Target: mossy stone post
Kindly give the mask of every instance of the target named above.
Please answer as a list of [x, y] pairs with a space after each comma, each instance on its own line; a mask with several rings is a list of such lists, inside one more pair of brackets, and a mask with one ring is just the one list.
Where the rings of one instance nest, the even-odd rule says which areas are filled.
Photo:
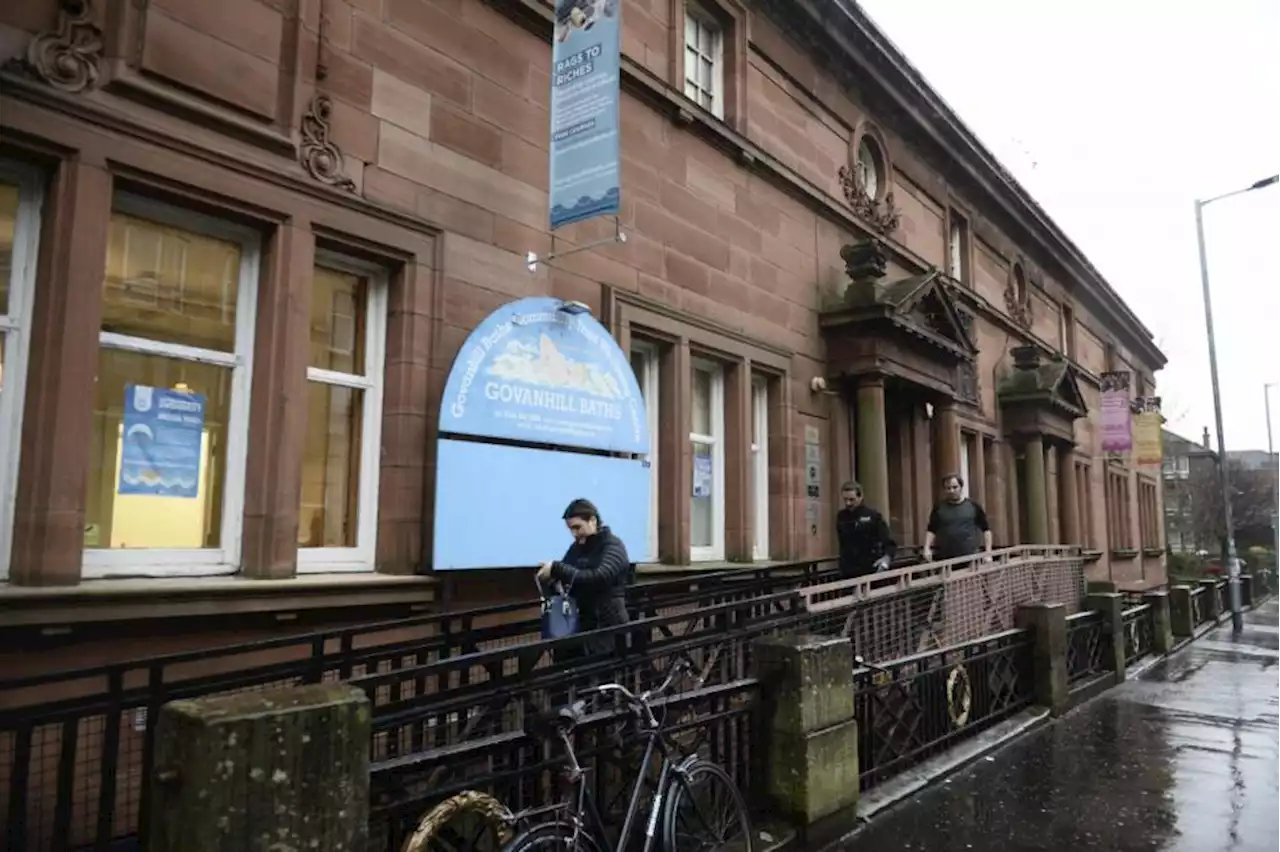
[[1183, 584], [1171, 587], [1169, 594], [1170, 620], [1172, 632], [1176, 638], [1189, 638], [1194, 636], [1195, 623], [1192, 605], [1192, 588]]
[[1240, 598], [1242, 607], [1251, 607], [1253, 603], [1253, 577], [1249, 574], [1241, 574], [1239, 578], [1240, 584]]
[[1015, 621], [1018, 627], [1029, 631], [1032, 637], [1033, 690], [1035, 703], [1047, 708], [1055, 716], [1066, 712], [1070, 703], [1069, 675], [1067, 665], [1066, 606], [1060, 603], [1034, 603], [1017, 606]]
[[1201, 579], [1198, 584], [1202, 590], [1201, 603], [1203, 614], [1207, 620], [1214, 622], [1222, 615], [1219, 606], [1219, 598], [1217, 592], [1217, 581], [1210, 579]]
[[1164, 655], [1170, 653], [1173, 649], [1175, 642], [1172, 626], [1170, 595], [1164, 591], [1154, 591], [1143, 594], [1143, 602], [1150, 606], [1153, 637], [1153, 652], [1158, 655]]
[[805, 827], [857, 804], [859, 788], [859, 771], [853, 685], [854, 653], [849, 639], [807, 635], [762, 637], [756, 641], [752, 652], [761, 694], [760, 738], [769, 777], [763, 779], [765, 792], [782, 815]]
[[367, 832], [371, 713], [368, 699], [360, 689], [344, 684], [319, 684], [286, 689], [171, 702], [162, 708], [157, 724], [148, 849], [166, 852], [363, 852]]
[[1104, 637], [1109, 647], [1105, 653], [1104, 664], [1115, 673], [1115, 684], [1123, 683], [1126, 677], [1125, 628], [1123, 618], [1123, 597], [1120, 593], [1092, 593], [1086, 597], [1085, 610], [1100, 612]]

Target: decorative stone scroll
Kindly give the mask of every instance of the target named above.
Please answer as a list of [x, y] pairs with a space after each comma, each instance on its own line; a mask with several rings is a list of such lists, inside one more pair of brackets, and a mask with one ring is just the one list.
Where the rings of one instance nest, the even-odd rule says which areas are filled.
[[306, 112], [301, 119], [300, 129], [302, 138], [299, 153], [300, 163], [311, 177], [321, 183], [349, 191], [356, 191], [356, 184], [345, 172], [342, 152], [330, 138], [330, 123], [332, 112], [332, 101], [328, 95], [318, 92], [312, 99]]
[[[963, 402], [976, 406], [981, 407], [981, 383], [975, 359], [966, 359], [957, 366], [956, 390], [958, 395]], [[974, 337], [973, 333], [974, 317], [970, 312], [962, 310], [957, 310], [957, 316], [968, 340], [973, 343]]]
[[895, 208], [893, 191], [887, 192], [882, 202], [878, 201], [870, 196], [860, 178], [847, 166], [841, 166], [838, 172], [838, 177], [845, 197], [856, 215], [870, 224], [873, 228], [881, 233], [887, 234], [897, 229], [900, 223], [900, 212]]
[[6, 69], [40, 81], [56, 89], [73, 95], [92, 90], [99, 83], [104, 46], [102, 31], [95, 23], [91, 0], [60, 0], [56, 31], [38, 34], [30, 43], [24, 57], [16, 57], [6, 65]]

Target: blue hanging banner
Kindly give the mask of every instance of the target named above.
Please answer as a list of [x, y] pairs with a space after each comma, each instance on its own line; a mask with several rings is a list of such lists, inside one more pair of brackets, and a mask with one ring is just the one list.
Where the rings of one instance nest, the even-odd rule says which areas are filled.
[[601, 215], [616, 215], [620, 210], [619, 108], [621, 0], [558, 0], [556, 5], [551, 80], [550, 132], [550, 225], [552, 229]]
[[461, 349], [448, 378], [442, 400], [440, 432], [644, 455], [651, 451], [644, 401], [629, 361], [608, 331], [584, 309], [551, 297], [529, 297], [498, 308], [475, 329]]
[[125, 388], [121, 460], [118, 490], [119, 494], [196, 498], [199, 490], [206, 397], [197, 393], [129, 384]]

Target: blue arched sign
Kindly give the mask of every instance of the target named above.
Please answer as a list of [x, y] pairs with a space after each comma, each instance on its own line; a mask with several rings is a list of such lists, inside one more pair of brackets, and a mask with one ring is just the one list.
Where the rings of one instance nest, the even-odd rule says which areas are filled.
[[560, 515], [571, 500], [584, 496], [597, 504], [602, 518], [625, 543], [634, 562], [651, 560], [648, 540], [651, 478], [647, 459], [650, 437], [644, 400], [627, 357], [608, 332], [582, 305], [547, 297], [531, 297], [500, 307], [471, 333], [452, 366], [441, 403], [437, 463], [433, 566], [437, 570], [529, 566], [561, 556], [570, 542]]
[[489, 316], [468, 337], [449, 376], [442, 401], [440, 432], [639, 454], [649, 453], [649, 436], [643, 398], [629, 362], [606, 328], [580, 306], [549, 297], [531, 297], [506, 305]]

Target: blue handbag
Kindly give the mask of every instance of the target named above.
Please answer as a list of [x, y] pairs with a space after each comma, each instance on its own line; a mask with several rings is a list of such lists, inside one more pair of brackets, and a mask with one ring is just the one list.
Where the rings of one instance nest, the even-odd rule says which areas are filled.
[[535, 574], [535, 580], [541, 600], [541, 635], [543, 639], [557, 639], [577, 634], [579, 626], [579, 615], [577, 602], [570, 595], [571, 585], [564, 587], [558, 582], [554, 584], [555, 592], [548, 595]]

